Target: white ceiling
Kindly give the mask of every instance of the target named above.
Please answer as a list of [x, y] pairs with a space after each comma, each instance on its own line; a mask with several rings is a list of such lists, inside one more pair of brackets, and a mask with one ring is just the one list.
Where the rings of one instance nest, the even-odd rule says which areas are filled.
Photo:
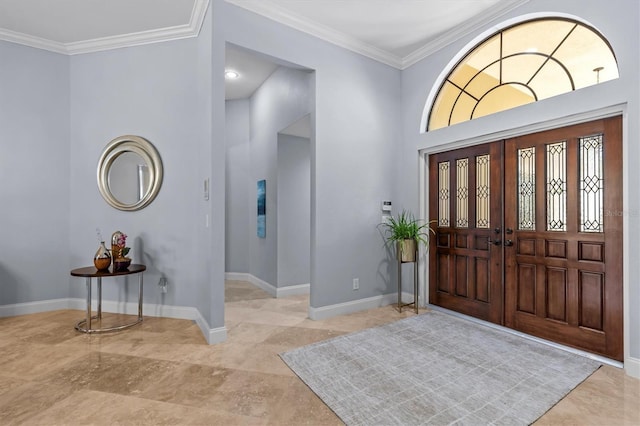
[[[404, 69], [458, 38], [471, 32], [479, 25], [493, 20], [529, 0], [225, 0], [231, 3], [343, 47], [400, 69]], [[0, 0], [0, 39], [70, 55], [195, 36], [199, 33], [210, 0]], [[251, 66], [251, 55], [232, 53], [226, 59], [244, 63], [248, 70]], [[261, 57], [253, 66], [262, 69], [263, 79], [272, 72]], [[228, 91], [231, 95], [243, 84], [240, 78]], [[258, 77], [251, 77], [254, 86]]]
[[227, 79], [225, 82], [225, 100], [242, 99], [250, 97], [255, 91], [275, 70], [279, 66], [275, 61], [269, 58], [229, 44], [226, 45], [225, 66], [225, 70], [236, 71], [240, 76], [236, 79]]
[[[194, 0], [176, 0], [170, 1], [144, 0], [112, 0], [108, 1], [92, 0], [2, 0], [0, 4], [0, 26], [4, 29], [27, 34], [60, 43], [71, 43], [94, 39], [176, 26], [190, 22]], [[153, 3], [161, 3], [162, 7], [156, 7]], [[149, 17], [149, 10], [154, 11]]]
[[65, 54], [77, 54], [174, 39], [197, 36], [203, 21], [209, 0], [0, 0], [0, 39]]
[[458, 38], [472, 31], [478, 26], [499, 17], [529, 0], [256, 0], [225, 0], [231, 3], [354, 51], [401, 69], [410, 65]]

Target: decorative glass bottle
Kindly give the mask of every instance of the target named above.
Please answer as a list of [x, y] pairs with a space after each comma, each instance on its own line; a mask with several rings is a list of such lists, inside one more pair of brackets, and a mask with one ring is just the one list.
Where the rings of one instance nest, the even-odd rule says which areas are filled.
[[94, 264], [97, 270], [101, 271], [106, 270], [110, 267], [111, 263], [111, 256], [108, 249], [106, 247], [104, 241], [101, 241], [100, 245], [94, 257]]

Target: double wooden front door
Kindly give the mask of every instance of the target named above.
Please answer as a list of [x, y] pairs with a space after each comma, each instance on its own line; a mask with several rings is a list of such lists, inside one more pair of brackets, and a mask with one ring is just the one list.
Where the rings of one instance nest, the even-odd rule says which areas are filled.
[[431, 240], [429, 290], [430, 303], [551, 340], [619, 360], [623, 358], [622, 301], [622, 163], [621, 118], [615, 117], [477, 146], [431, 155], [429, 160], [430, 188], [429, 194], [430, 218], [437, 220], [437, 235]]

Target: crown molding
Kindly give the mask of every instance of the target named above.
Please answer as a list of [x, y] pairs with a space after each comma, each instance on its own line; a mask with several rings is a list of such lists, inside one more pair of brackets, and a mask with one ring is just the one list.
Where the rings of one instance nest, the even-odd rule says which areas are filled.
[[0, 29], [0, 40], [3, 40], [53, 52], [69, 55], [83, 54], [134, 46], [193, 37], [197, 37], [202, 26], [210, 0], [195, 0], [191, 15], [189, 24], [144, 31], [133, 33], [68, 43], [61, 43], [37, 37], [2, 29]]
[[229, 3], [305, 33], [333, 44], [391, 66], [397, 68], [401, 68], [402, 64], [402, 58], [389, 52], [371, 45], [363, 42], [356, 38], [321, 24], [319, 24], [292, 12], [268, 0], [263, 0], [259, 2], [246, 2], [242, 0], [224, 0]]
[[[364, 42], [358, 39], [293, 13], [268, 0], [255, 3], [241, 0], [226, 0], [227, 2], [336, 45], [401, 70], [407, 68], [449, 44], [475, 31], [489, 22], [530, 1], [531, 0], [505, 0], [481, 14], [449, 31], [403, 58], [397, 55]], [[72, 55], [88, 53], [193, 37], [198, 37], [210, 0], [195, 0], [189, 24], [77, 42], [63, 43], [0, 28], [0, 40], [3, 40], [57, 53]]]
[[63, 54], [68, 54], [66, 47], [63, 43], [56, 42], [46, 39], [34, 36], [5, 29], [0, 29], [0, 40], [6, 41], [52, 52]]
[[493, 7], [443, 34], [422, 47], [403, 58], [401, 69], [405, 69], [459, 39], [480, 29], [490, 22], [529, 2], [531, 0], [510, 0], [497, 3]]
[[202, 26], [209, 2], [209, 0], [195, 0], [189, 24], [144, 31], [139, 32], [72, 43], [67, 43], [65, 46], [69, 55], [81, 54], [134, 46], [193, 37], [197, 37]]
[[259, 2], [248, 2], [241, 0], [225, 0], [227, 2], [303, 32], [396, 68], [402, 70], [414, 64], [449, 44], [478, 29], [487, 23], [530, 1], [531, 0], [504, 0], [482, 13], [440, 36], [405, 57], [401, 57], [385, 50], [373, 46], [329, 27], [319, 24], [299, 15], [295, 14], [268, 0], [263, 0]]

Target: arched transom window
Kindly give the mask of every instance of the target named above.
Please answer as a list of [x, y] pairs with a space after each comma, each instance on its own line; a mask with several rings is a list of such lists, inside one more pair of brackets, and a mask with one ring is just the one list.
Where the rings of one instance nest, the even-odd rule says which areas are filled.
[[480, 43], [458, 63], [441, 85], [431, 109], [427, 130], [433, 130], [512, 108], [613, 79], [618, 78], [618, 69], [615, 56], [609, 44], [596, 30], [576, 21], [563, 18], [547, 18], [524, 22], [502, 30]]

